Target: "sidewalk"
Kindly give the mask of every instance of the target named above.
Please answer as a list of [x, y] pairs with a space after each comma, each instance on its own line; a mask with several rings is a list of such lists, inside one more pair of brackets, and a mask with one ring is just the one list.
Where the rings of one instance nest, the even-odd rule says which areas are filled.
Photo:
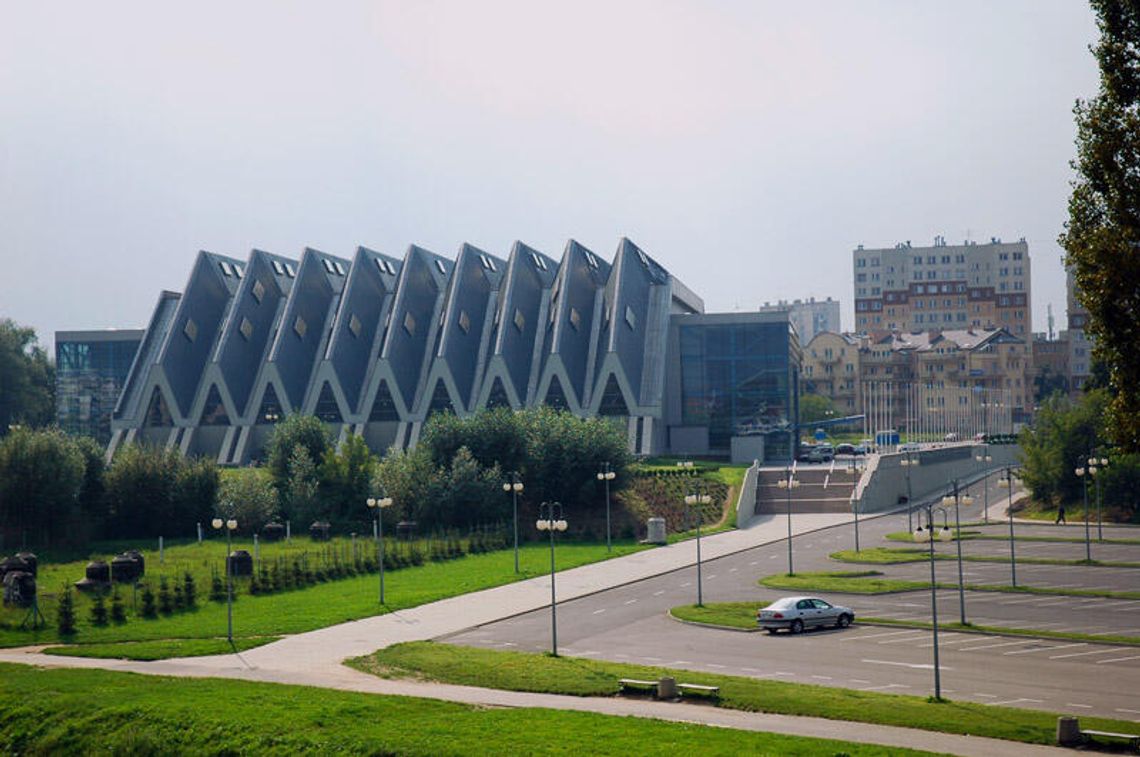
[[[148, 662], [63, 657], [39, 654], [37, 648], [0, 650], [0, 661], [51, 667], [89, 668], [180, 677], [215, 677], [302, 685], [378, 694], [414, 696], [486, 706], [541, 707], [688, 722], [757, 731], [846, 740], [967, 755], [1059, 754], [1069, 750], [861, 723], [734, 711], [704, 706], [618, 698], [591, 698], [511, 692], [443, 684], [381, 679], [340, 665], [345, 658], [363, 655], [395, 643], [430, 639], [549, 606], [550, 577], [540, 577], [408, 609], [297, 635], [239, 654]], [[694, 565], [694, 544], [691, 540], [557, 573], [558, 601], [566, 601]], [[702, 538], [702, 559], [709, 560], [786, 538], [786, 520], [780, 515], [756, 516], [747, 527]], [[793, 532], [798, 535], [850, 521], [848, 514], [802, 514], [793, 516]]]

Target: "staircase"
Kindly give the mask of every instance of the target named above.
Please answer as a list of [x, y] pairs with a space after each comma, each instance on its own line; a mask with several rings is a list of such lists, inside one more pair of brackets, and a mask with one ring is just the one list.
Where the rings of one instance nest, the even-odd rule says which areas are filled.
[[[857, 474], [853, 475], [848, 468], [841, 465], [797, 466], [793, 475], [800, 485], [791, 490], [791, 510], [796, 513], [851, 513], [851, 498], [859, 478]], [[756, 496], [756, 514], [786, 513], [788, 505], [788, 490], [779, 487], [776, 482], [787, 477], [786, 470], [760, 470], [758, 476]]]

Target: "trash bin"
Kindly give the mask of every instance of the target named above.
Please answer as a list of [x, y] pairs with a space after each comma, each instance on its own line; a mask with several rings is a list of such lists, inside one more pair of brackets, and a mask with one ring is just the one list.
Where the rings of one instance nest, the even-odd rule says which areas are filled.
[[267, 542], [274, 542], [281, 541], [285, 535], [285, 528], [281, 523], [272, 522], [265, 525], [262, 529], [262, 538]]
[[657, 689], [657, 699], [674, 699], [679, 696], [676, 679], [672, 677], [660, 677]]
[[110, 566], [111, 580], [115, 583], [132, 583], [138, 580], [142, 575], [142, 562], [130, 553], [123, 553], [112, 559]]
[[1066, 716], [1059, 716], [1057, 722], [1057, 734], [1056, 732], [1057, 743], [1062, 746], [1074, 746], [1082, 742], [1078, 717]]
[[666, 530], [666, 522], [664, 518], [658, 517], [648, 518], [647, 527], [648, 534], [647, 536], [646, 543], [662, 545], [667, 543]]
[[310, 537], [313, 541], [329, 541], [331, 527], [328, 522], [317, 521], [312, 523], [309, 529]]
[[247, 550], [234, 550], [228, 557], [228, 569], [231, 576], [239, 577], [244, 576], [251, 576], [253, 572], [253, 558]]
[[96, 560], [88, 563], [85, 570], [85, 577], [74, 584], [79, 591], [84, 591], [101, 590], [107, 588], [110, 584], [110, 567], [107, 562], [100, 560]]

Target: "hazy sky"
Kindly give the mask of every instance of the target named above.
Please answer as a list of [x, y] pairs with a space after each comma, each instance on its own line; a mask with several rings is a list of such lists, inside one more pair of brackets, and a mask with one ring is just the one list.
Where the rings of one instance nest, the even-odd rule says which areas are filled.
[[55, 330], [145, 326], [161, 289], [181, 291], [199, 248], [245, 258], [253, 247], [296, 257], [306, 245], [349, 258], [359, 243], [399, 257], [411, 242], [452, 257], [464, 240], [503, 257], [518, 238], [557, 258], [570, 236], [608, 258], [626, 234], [705, 299], [708, 310], [751, 309], [769, 299], [829, 296], [841, 299], [845, 327], [853, 323], [851, 250], [857, 245], [930, 244], [939, 233], [950, 241], [1027, 238], [1031, 247], [1034, 329], [1044, 331], [1047, 303], [1064, 324], [1064, 280], [1056, 238], [1066, 217], [1075, 98], [1095, 95], [1094, 18], [1080, 0], [905, 2], [379, 2], [32, 2], [0, 0], [0, 315], [35, 327], [46, 345]]

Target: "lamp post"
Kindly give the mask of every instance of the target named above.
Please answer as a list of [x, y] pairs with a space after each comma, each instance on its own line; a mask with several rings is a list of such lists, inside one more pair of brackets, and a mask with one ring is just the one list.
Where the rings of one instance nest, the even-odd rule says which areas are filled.
[[379, 577], [379, 601], [381, 605], [385, 604], [384, 554], [383, 530], [382, 525], [382, 510], [394, 504], [392, 498], [387, 496], [383, 496], [379, 498], [369, 497], [365, 502], [370, 509], [375, 509], [377, 521], [377, 546]]
[[232, 618], [233, 596], [233, 582], [230, 556], [232, 551], [231, 535], [238, 525], [236, 519], [231, 518], [224, 521], [219, 516], [212, 519], [212, 527], [216, 530], [221, 530], [224, 526], [227, 539], [227, 547], [225, 564], [227, 583], [227, 638], [232, 647], [233, 644], [233, 627]]
[[1016, 573], [1014, 526], [1012, 507], [1013, 481], [1013, 471], [1011, 467], [1007, 465], [1005, 476], [998, 480], [998, 484], [999, 488], [1009, 489], [1007, 512], [1009, 524], [1009, 538], [1011, 562], [1011, 583], [1013, 587], [1017, 588]]
[[975, 456], [975, 460], [982, 463], [983, 473], [984, 501], [984, 522], [988, 525], [988, 465], [993, 459], [988, 450], [988, 444], [984, 444], [982, 454]]
[[[927, 515], [927, 530], [924, 535], [921, 524], [914, 534], [915, 541], [927, 541], [929, 546], [930, 579], [932, 616], [933, 662], [935, 689], [935, 700], [941, 700], [940, 675], [936, 588], [934, 539], [933, 506], [927, 504], [925, 508]], [[946, 511], [940, 507], [943, 511], [945, 525]], [[944, 528], [944, 533], [948, 533], [949, 528]]]
[[953, 495], [944, 497], [942, 501], [944, 505], [953, 504], [955, 513], [955, 529], [954, 538], [956, 542], [957, 551], [958, 582], [960, 606], [960, 621], [963, 626], [967, 624], [965, 608], [961, 539], [959, 505], [964, 504], [968, 506], [973, 504], [973, 499], [970, 495], [961, 493], [959, 489], [959, 482], [955, 479], [953, 483]]
[[794, 575], [793, 564], [791, 504], [791, 491], [799, 486], [800, 482], [794, 478], [790, 467], [786, 467], [786, 478], [777, 481], [777, 486], [786, 491], [786, 501], [788, 544], [788, 575]]
[[1089, 512], [1088, 489], [1088, 481], [1090, 477], [1095, 476], [1096, 470], [1095, 459], [1090, 457], [1087, 464], [1075, 469], [1075, 474], [1082, 480], [1083, 488], [1084, 512], [1086, 551], [1086, 561], [1091, 562], [1091, 541]]
[[519, 565], [518, 513], [518, 494], [523, 491], [524, 485], [518, 472], [514, 471], [508, 474], [509, 480], [503, 483], [503, 490], [512, 495], [513, 511], [514, 553], [514, 570], [516, 574], [520, 572]]
[[566, 531], [568, 523], [563, 517], [563, 509], [560, 502], [542, 502], [539, 507], [539, 518], [536, 522], [536, 528], [540, 531], [548, 531], [550, 535], [551, 575], [551, 610], [552, 656], [558, 657], [557, 646], [556, 602], [555, 579], [555, 540], [554, 536], [556, 531]]
[[853, 491], [851, 498], [851, 503], [854, 516], [854, 532], [855, 550], [858, 554], [860, 552], [859, 531], [859, 500]]
[[684, 499], [686, 505], [696, 508], [696, 528], [697, 538], [696, 542], [697, 568], [697, 606], [703, 606], [701, 563], [701, 534], [700, 527], [703, 514], [700, 510], [700, 506], [711, 502], [712, 498], [705, 490], [703, 484], [694, 481], [691, 491]]
[[[1103, 541], [1103, 536], [1101, 510], [1100, 476], [1094, 476], [1096, 483], [1097, 526], [1098, 534], [1098, 541]], [[1103, 457], [1099, 459], [1100, 466], [1099, 470], [1102, 471], [1107, 467], [1109, 463], [1108, 459]], [[1096, 465], [1096, 458], [1090, 458], [1089, 462], [1091, 467]]]
[[610, 482], [616, 478], [616, 473], [612, 470], [610, 462], [603, 462], [597, 475], [597, 479], [604, 482], [605, 486], [606, 518], [606, 536], [607, 552], [612, 551], [611, 536], [611, 520], [610, 497]]
[[907, 450], [906, 454], [906, 458], [899, 461], [900, 466], [904, 467], [906, 475], [907, 497], [908, 532], [914, 531], [912, 512], [912, 492], [911, 469], [920, 464], [920, 460], [912, 456], [911, 450]]

